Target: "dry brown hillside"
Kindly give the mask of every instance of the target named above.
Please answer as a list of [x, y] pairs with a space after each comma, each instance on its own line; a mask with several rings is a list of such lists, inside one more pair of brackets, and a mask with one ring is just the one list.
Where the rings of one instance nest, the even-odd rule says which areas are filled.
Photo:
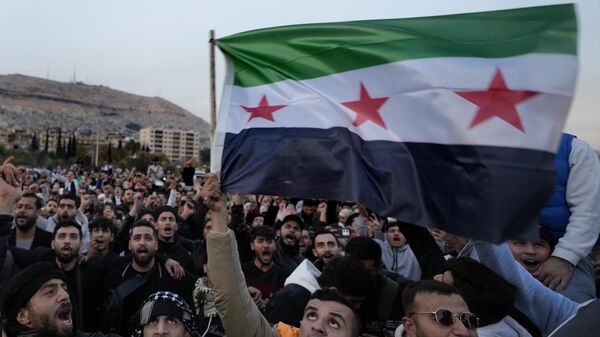
[[68, 130], [75, 130], [79, 133], [88, 134], [97, 131], [103, 134], [115, 131], [130, 136], [141, 128], [149, 126], [208, 132], [208, 125], [205, 121], [173, 103], [158, 97], [147, 97], [130, 94], [103, 86], [89, 85], [82, 83], [66, 83], [16, 74], [18, 75], [0, 75], [0, 128], [13, 127], [32, 129], [44, 129], [48, 127], [61, 127]]

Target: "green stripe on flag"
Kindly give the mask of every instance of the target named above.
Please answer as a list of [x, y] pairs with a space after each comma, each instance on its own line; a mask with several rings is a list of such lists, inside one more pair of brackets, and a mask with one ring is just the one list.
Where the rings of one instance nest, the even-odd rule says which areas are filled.
[[531, 53], [577, 54], [577, 28], [573, 4], [566, 4], [518, 9], [429, 17], [296, 25], [262, 29], [237, 34], [216, 40], [220, 48], [233, 63], [235, 68], [235, 85], [249, 87], [272, 83], [287, 79], [302, 80], [403, 60], [437, 57], [466, 57], [499, 58]]

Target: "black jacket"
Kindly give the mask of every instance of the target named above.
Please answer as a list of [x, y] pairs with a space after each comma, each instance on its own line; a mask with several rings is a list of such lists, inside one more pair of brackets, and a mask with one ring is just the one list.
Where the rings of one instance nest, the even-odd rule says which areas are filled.
[[[35, 227], [35, 231], [33, 241], [30, 249], [34, 249], [39, 247], [50, 248], [50, 244], [52, 240], [52, 233], [48, 232], [37, 227]], [[16, 246], [16, 229], [13, 228], [9, 234], [8, 243], [11, 246]]]
[[[151, 273], [144, 284], [139, 287], [123, 300], [123, 308], [120, 325], [121, 327], [119, 333], [124, 336], [129, 336], [133, 330], [128, 325], [128, 320], [141, 306], [144, 301], [152, 294], [159, 291], [170, 291], [180, 295], [189, 305], [193, 307], [192, 293], [195, 283], [195, 279], [187, 274], [182, 280], [176, 280], [171, 277], [163, 265], [157, 261], [154, 268], [147, 273]], [[141, 277], [146, 273], [139, 273], [134, 270], [130, 261], [123, 261], [117, 266], [111, 269], [104, 277], [103, 284], [104, 294], [110, 289], [116, 289], [120, 284], [133, 277]]]
[[310, 291], [298, 284], [288, 284], [272, 296], [265, 308], [265, 316], [271, 324], [282, 322], [298, 327], [303, 317], [305, 306], [309, 302], [311, 295]]

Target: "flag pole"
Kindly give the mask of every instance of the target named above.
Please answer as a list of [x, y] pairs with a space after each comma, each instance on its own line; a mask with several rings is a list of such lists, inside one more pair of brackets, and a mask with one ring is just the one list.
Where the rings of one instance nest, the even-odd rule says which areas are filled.
[[215, 133], [216, 127], [216, 99], [215, 68], [215, 44], [214, 37], [215, 35], [214, 30], [211, 29], [209, 33], [210, 53], [210, 120], [211, 124], [210, 126], [210, 130], [211, 148], [214, 144]]

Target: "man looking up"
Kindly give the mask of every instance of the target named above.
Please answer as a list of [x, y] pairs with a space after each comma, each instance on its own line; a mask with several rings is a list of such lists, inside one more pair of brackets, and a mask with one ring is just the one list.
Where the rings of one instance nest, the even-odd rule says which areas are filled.
[[275, 327], [271, 327], [251, 299], [246, 288], [239, 261], [234, 234], [227, 225], [226, 195], [221, 193], [216, 174], [207, 174], [205, 183], [202, 188], [213, 201], [211, 211], [212, 230], [207, 236], [209, 268], [213, 282], [219, 286], [215, 288], [217, 301], [217, 308], [226, 333], [230, 337], [256, 336], [283, 337], [333, 336], [356, 337], [360, 331], [360, 327], [358, 315], [351, 304], [335, 290], [329, 289], [316, 291], [306, 306], [300, 328], [296, 328], [280, 322]]

